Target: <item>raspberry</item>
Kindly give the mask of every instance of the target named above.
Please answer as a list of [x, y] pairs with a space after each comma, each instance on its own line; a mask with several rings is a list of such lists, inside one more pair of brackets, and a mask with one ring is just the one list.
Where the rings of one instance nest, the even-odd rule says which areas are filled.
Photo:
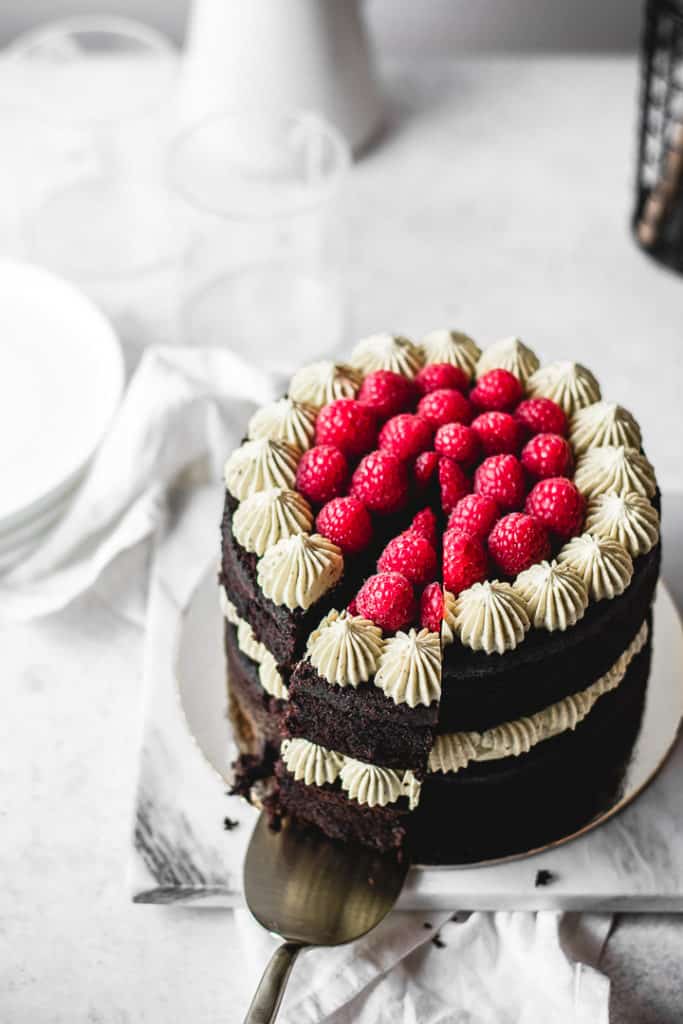
[[548, 433], [534, 435], [524, 448], [521, 454], [521, 461], [525, 469], [535, 478], [546, 478], [556, 476], [566, 476], [571, 472], [573, 464], [572, 450], [566, 439], [556, 434]]
[[446, 455], [464, 464], [471, 464], [476, 460], [479, 449], [479, 442], [477, 436], [471, 427], [461, 423], [449, 423], [438, 428], [434, 441], [434, 448], [441, 454]]
[[394, 632], [403, 628], [410, 624], [415, 614], [415, 599], [412, 586], [404, 576], [397, 572], [388, 572], [375, 574], [367, 579], [357, 594], [355, 601], [358, 614], [369, 619], [382, 629], [389, 632]]
[[370, 516], [364, 505], [356, 498], [348, 496], [334, 498], [323, 506], [316, 519], [316, 531], [334, 542], [346, 553], [359, 552], [368, 546], [372, 537], [372, 524]]
[[460, 367], [445, 363], [427, 365], [416, 376], [415, 383], [420, 392], [424, 394], [443, 389], [455, 389], [462, 392], [466, 392], [469, 386], [470, 378]]
[[435, 550], [426, 538], [413, 530], [407, 530], [390, 540], [377, 561], [377, 569], [381, 572], [399, 572], [412, 584], [420, 586], [434, 579], [437, 568], [437, 560]]
[[471, 418], [471, 407], [468, 399], [463, 396], [460, 391], [453, 389], [439, 389], [424, 396], [420, 401], [416, 411], [436, 427], [453, 422], [469, 423]]
[[477, 582], [481, 582], [486, 579], [488, 567], [486, 553], [482, 544], [479, 540], [467, 536], [455, 530], [449, 530], [444, 534], [443, 543], [443, 585], [455, 595]]
[[346, 610], [348, 611], [349, 615], [355, 616], [358, 615], [358, 611], [356, 598], [354, 597], [349, 603]]
[[438, 542], [436, 517], [431, 508], [425, 508], [416, 514], [413, 519], [411, 524], [410, 529], [426, 538], [435, 550]]
[[462, 498], [455, 507], [448, 520], [448, 529], [455, 529], [461, 533], [479, 540], [483, 540], [487, 537], [500, 515], [499, 507], [492, 498], [482, 494], [469, 494]]
[[518, 459], [513, 454], [499, 454], [488, 457], [480, 464], [475, 473], [474, 484], [475, 493], [487, 495], [495, 500], [502, 509], [507, 510], [521, 509], [524, 501], [525, 487], [524, 471]]
[[424, 588], [420, 602], [420, 618], [421, 626], [432, 632], [440, 633], [444, 607], [443, 602], [443, 592], [440, 584], [436, 582], [430, 584]]
[[382, 451], [374, 451], [364, 457], [354, 472], [351, 483], [351, 494], [359, 499], [372, 511], [380, 513], [388, 513], [396, 511], [402, 507], [406, 501], [408, 490], [407, 472], [404, 464], [393, 453]]
[[372, 409], [380, 420], [385, 420], [409, 408], [416, 395], [414, 383], [398, 373], [388, 370], [378, 370], [369, 374], [364, 380], [358, 394], [357, 399], [360, 403]]
[[546, 433], [554, 433], [566, 436], [568, 428], [567, 418], [562, 408], [552, 400], [544, 397], [526, 399], [517, 406], [514, 415], [529, 434]]
[[368, 407], [351, 398], [341, 398], [332, 402], [320, 410], [316, 423], [316, 444], [328, 444], [336, 446], [345, 454], [351, 457], [360, 455], [372, 448], [375, 442], [377, 426], [374, 414]]
[[348, 477], [348, 465], [344, 454], [337, 448], [331, 445], [318, 445], [303, 453], [298, 465], [296, 477], [296, 489], [305, 497], [316, 504], [322, 504], [343, 493]]
[[489, 371], [482, 376], [470, 393], [469, 397], [473, 405], [483, 410], [491, 410], [508, 411], [514, 408], [522, 398], [523, 390], [519, 379], [507, 370], [500, 368]]
[[403, 413], [393, 417], [387, 421], [380, 432], [378, 445], [380, 449], [391, 452], [404, 461], [411, 460], [430, 447], [433, 435], [433, 426], [420, 416], [410, 413]]
[[471, 491], [471, 482], [469, 478], [464, 472], [459, 464], [447, 456], [441, 456], [439, 461], [438, 472], [442, 508], [447, 515], [453, 510], [460, 499]]
[[498, 411], [491, 411], [480, 414], [472, 421], [471, 428], [475, 433], [484, 452], [488, 455], [507, 453], [515, 454], [519, 448], [521, 440], [521, 428], [517, 421], [509, 413]]
[[423, 453], [417, 457], [413, 468], [414, 478], [419, 488], [425, 488], [433, 477], [436, 472], [440, 457], [437, 452], [431, 451]]
[[514, 576], [532, 565], [545, 559], [550, 555], [550, 543], [546, 529], [541, 523], [530, 515], [524, 513], [514, 512], [503, 517], [495, 524], [488, 539], [488, 548], [492, 558], [496, 565], [504, 575]]
[[565, 477], [559, 476], [544, 479], [535, 484], [527, 498], [525, 510], [542, 523], [552, 533], [561, 538], [567, 538], [580, 534], [585, 514], [585, 499], [573, 482]]

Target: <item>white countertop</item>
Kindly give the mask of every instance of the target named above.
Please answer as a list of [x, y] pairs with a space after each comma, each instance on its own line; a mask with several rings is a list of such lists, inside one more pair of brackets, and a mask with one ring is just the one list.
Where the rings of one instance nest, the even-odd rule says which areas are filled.
[[[392, 124], [381, 144], [355, 166], [350, 189], [353, 334], [389, 326], [411, 334], [444, 323], [461, 326], [484, 343], [514, 331], [547, 358], [571, 357], [585, 360], [608, 385], [605, 391], [635, 410], [665, 491], [683, 490], [679, 377], [683, 362], [683, 281], [642, 256], [628, 236], [635, 132], [636, 69], [632, 59], [531, 59], [412, 66], [387, 72]], [[45, 621], [0, 631], [6, 697], [0, 722], [0, 814], [2, 818], [0, 917], [0, 1019], [15, 1022], [232, 1022], [242, 1019], [251, 980], [234, 967], [237, 942], [229, 913], [131, 905], [126, 898], [123, 876], [136, 771], [144, 598], [141, 579], [123, 614], [113, 612], [95, 592]], [[621, 1021], [674, 1021], [682, 943], [674, 924], [663, 939], [658, 921], [622, 925], [607, 953], [613, 959]], [[671, 542], [664, 559], [680, 604], [681, 558]], [[665, 506], [665, 533], [671, 533], [682, 503], [671, 495]], [[121, 562], [114, 569], [122, 591], [131, 583]], [[628, 971], [617, 955], [619, 948], [629, 951]], [[656, 958], [665, 940], [671, 961]], [[633, 995], [634, 978], [642, 978], [642, 988]]]

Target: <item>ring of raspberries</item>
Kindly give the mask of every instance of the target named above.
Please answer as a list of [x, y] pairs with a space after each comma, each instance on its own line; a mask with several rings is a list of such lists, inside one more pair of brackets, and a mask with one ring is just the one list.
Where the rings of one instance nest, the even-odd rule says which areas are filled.
[[[346, 555], [354, 556], [368, 547], [378, 532], [387, 535], [387, 516], [394, 516], [403, 529], [386, 544], [377, 561], [375, 574], [366, 579], [349, 608], [389, 631], [401, 630], [418, 619], [426, 629], [438, 630], [443, 612], [443, 594], [437, 579], [441, 559], [443, 587], [455, 594], [485, 579], [511, 579], [533, 564], [551, 557], [568, 539], [582, 532], [586, 502], [573, 482], [574, 454], [567, 439], [568, 419], [560, 406], [548, 398], [525, 398], [520, 380], [506, 369], [492, 369], [473, 384], [463, 369], [447, 364], [431, 364], [422, 369], [412, 381], [392, 371], [378, 370], [365, 377], [357, 398], [340, 398], [325, 405], [317, 415], [314, 446], [303, 455], [297, 469], [296, 486], [315, 508], [316, 530], [339, 546]], [[405, 511], [410, 503], [423, 508], [409, 521]], [[437, 549], [441, 524], [442, 552]]]

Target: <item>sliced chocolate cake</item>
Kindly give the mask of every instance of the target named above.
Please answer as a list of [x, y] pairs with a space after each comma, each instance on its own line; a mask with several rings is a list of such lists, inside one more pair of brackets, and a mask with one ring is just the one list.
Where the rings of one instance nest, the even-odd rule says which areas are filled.
[[358, 343], [346, 364], [321, 361], [296, 373], [284, 398], [258, 410], [248, 425], [247, 438], [226, 462], [220, 591], [224, 614], [230, 712], [241, 748], [234, 789], [267, 806], [274, 819], [291, 814], [336, 838], [358, 841], [383, 849], [407, 850], [422, 863], [463, 863], [530, 850], [579, 829], [616, 800], [639, 729], [649, 673], [652, 638], [651, 607], [659, 572], [659, 493], [635, 418], [617, 403], [602, 401], [599, 383], [585, 367], [571, 362], [543, 365], [518, 338], [504, 339], [482, 352], [471, 338], [459, 332], [440, 329], [416, 344], [401, 336], [375, 335]]

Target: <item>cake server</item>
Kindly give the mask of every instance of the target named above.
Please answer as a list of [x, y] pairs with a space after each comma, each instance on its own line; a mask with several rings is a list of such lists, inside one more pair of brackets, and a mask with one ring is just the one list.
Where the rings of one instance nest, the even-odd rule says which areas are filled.
[[247, 904], [252, 914], [261, 925], [284, 940], [274, 953], [266, 968], [245, 1019], [245, 1024], [268, 1024], [275, 1020], [287, 980], [298, 953], [307, 946], [335, 946], [360, 938], [377, 925], [394, 906], [402, 888], [409, 866], [408, 858], [398, 861], [395, 854], [382, 854], [356, 844], [336, 842], [316, 831], [287, 821], [277, 833], [269, 826], [266, 814], [262, 812], [253, 833], [244, 865], [244, 888]]

